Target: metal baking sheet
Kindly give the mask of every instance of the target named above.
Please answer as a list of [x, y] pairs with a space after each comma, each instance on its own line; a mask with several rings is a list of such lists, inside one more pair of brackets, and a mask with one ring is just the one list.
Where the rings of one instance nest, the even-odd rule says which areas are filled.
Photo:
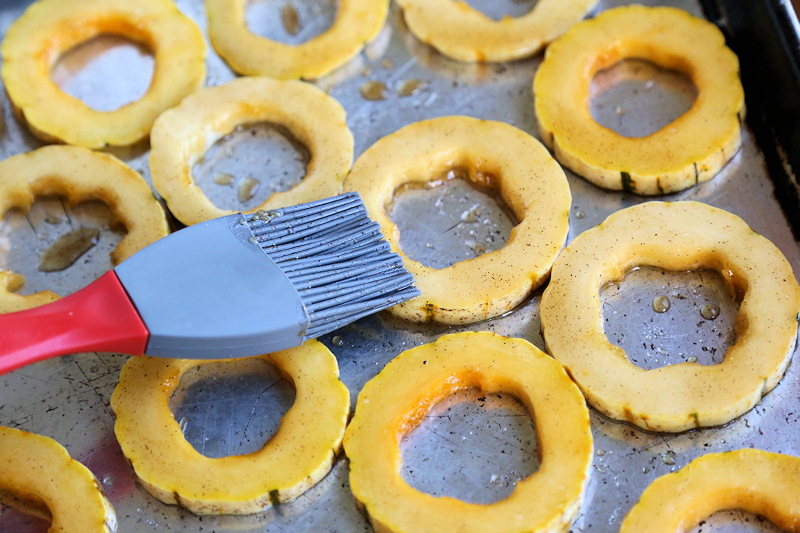
[[[328, 477], [294, 501], [250, 516], [197, 516], [178, 507], [163, 504], [138, 487], [114, 437], [109, 400], [126, 355], [88, 353], [42, 362], [0, 378], [0, 423], [53, 437], [96, 474], [117, 512], [120, 531], [311, 531], [350, 532], [371, 531], [349, 492], [347, 459], [341, 455]], [[477, 65], [450, 61], [415, 39], [403, 23], [401, 10], [392, 5], [387, 26], [357, 59], [316, 83], [344, 105], [355, 140], [356, 157], [381, 137], [406, 124], [425, 118], [454, 114], [504, 121], [535, 135], [531, 82], [542, 56], [510, 63]], [[571, 531], [615, 532], [627, 512], [653, 478], [678, 469], [703, 453], [751, 447], [800, 456], [800, 370], [795, 362], [775, 390], [754, 409], [723, 427], [692, 431], [677, 435], [649, 433], [591, 412], [595, 454], [587, 496]], [[517, 481], [537, 470], [535, 431], [529, 417], [513, 398], [463, 391], [436, 406], [419, 428], [403, 439], [403, 476], [418, 489], [484, 503], [508, 496]], [[624, 283], [604, 289], [604, 303], [609, 335], [643, 365], [653, 366], [693, 358], [704, 364], [715, 364], [733, 340], [730, 324], [737, 309], [712, 273], [671, 274], [644, 270]], [[186, 377], [171, 404], [191, 443], [208, 456], [248, 453], [265, 442], [292, 401], [294, 392], [276, 373], [255, 374], [222, 366]], [[321, 339], [338, 358], [342, 379], [355, 399], [361, 387], [398, 353], [447, 333], [469, 329], [525, 338], [543, 349], [538, 312], [541, 289], [509, 315], [465, 328], [410, 324], [383, 315], [369, 317]], [[800, 273], [800, 250], [776, 198], [762, 156], [751, 132], [746, 128], [742, 150], [715, 179], [687, 191], [667, 196], [668, 200], [697, 200], [734, 212], [777, 245]], [[424, 261], [446, 261], [482, 251], [474, 245], [504, 231], [502, 223], [483, 234], [470, 233], [474, 213], [486, 213], [494, 201], [475, 191], [456, 188], [409, 192], [397, 214], [409, 222], [428, 213], [443, 230], [410, 229], [404, 237]], [[141, 92], [153, 63], [146, 52], [109, 37], [73, 53], [53, 75], [68, 91], [99, 106], [113, 107]], [[642, 101], [662, 119], [681, 110], [692, 89], [680, 80], [633, 64], [610, 76], [624, 79], [598, 100], [597, 118], [640, 135], [648, 126], [635, 107], [637, 93], [654, 91]], [[85, 217], [104, 228], [109, 220], [90, 207], [74, 213], [52, 198], [41, 201], [38, 214], [14, 215], [0, 225], [0, 266], [33, 275], [36, 252], [23, 259], [9, 249], [29, 248], [69, 228], [74, 217]], [[600, 223], [609, 213], [645, 200], [635, 195], [603, 191], [567, 171], [573, 195], [570, 238]], [[286, 36], [275, 16], [283, 2], [260, 1], [250, 15], [260, 32], [292, 40], [320, 30], [330, 19], [332, 1], [320, 0], [294, 1], [304, 26], [298, 37]], [[109, 267], [108, 259], [101, 254], [56, 280], [29, 276], [28, 292], [47, 287], [62, 293], [73, 291]], [[6, 97], [2, 100], [4, 127], [0, 135], [0, 157], [4, 158], [42, 145], [14, 120]], [[771, 525], [746, 513], [727, 511], [713, 515], [694, 531], [771, 531]], [[48, 524], [8, 508], [1, 508], [1, 531], [45, 531]], [[530, 0], [469, 0], [492, 16], [521, 14], [535, 3]], [[229, 155], [238, 172], [259, 172], [264, 160], [246, 163], [260, 148], [240, 147], [236, 137], [230, 137]], [[149, 179], [146, 143], [110, 151]], [[222, 84], [235, 77], [209, 45], [207, 85]], [[0, 35], [29, 4], [30, 0], [6, 0], [0, 8]], [[177, 5], [205, 31], [205, 14], [201, 0], [178, 0]], [[701, 5], [693, 0], [643, 3], [674, 5], [702, 17]], [[372, 82], [385, 84], [384, 99], [368, 100], [361, 93]], [[655, 313], [651, 305], [658, 296], [667, 296], [672, 304], [668, 313]], [[717, 320], [703, 319], [698, 313], [707, 303], [721, 307]], [[595, 11], [629, 2], [602, 0]], [[57, 225], [44, 220], [53, 212], [62, 214]], [[284, 157], [292, 148], [272, 146]], [[491, 223], [502, 216], [482, 214]]]

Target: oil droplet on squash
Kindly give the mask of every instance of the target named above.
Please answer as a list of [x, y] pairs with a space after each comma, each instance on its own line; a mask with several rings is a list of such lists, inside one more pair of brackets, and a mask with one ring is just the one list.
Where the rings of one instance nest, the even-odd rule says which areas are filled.
[[715, 320], [719, 315], [721, 309], [717, 306], [712, 304], [704, 304], [700, 309], [700, 313], [703, 318], [707, 320]]
[[652, 303], [652, 308], [654, 312], [661, 313], [665, 313], [670, 309], [671, 303], [668, 297], [662, 295], [655, 298]]
[[417, 79], [410, 79], [403, 82], [398, 89], [398, 95], [401, 97], [406, 97], [414, 95], [419, 93], [427, 84], [421, 80]]
[[61, 236], [51, 245], [40, 254], [40, 259], [38, 269], [43, 272], [55, 272], [64, 270], [72, 265], [85, 253], [96, 245], [100, 232], [99, 228], [90, 228], [82, 227]]
[[297, 11], [292, 4], [286, 3], [281, 10], [281, 20], [285, 30], [292, 36], [297, 35], [300, 29], [300, 23]]
[[384, 100], [386, 96], [386, 86], [383, 82], [371, 80], [373, 81], [368, 81], [361, 85], [360, 92], [363, 98], [372, 101]]
[[244, 203], [253, 198], [257, 191], [260, 184], [259, 180], [252, 177], [247, 177], [240, 182], [237, 191], [237, 198], [240, 203]]

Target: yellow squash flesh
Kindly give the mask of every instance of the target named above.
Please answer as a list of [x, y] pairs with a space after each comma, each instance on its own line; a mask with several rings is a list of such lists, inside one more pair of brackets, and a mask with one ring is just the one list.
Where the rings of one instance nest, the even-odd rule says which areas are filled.
[[[449, 116], [413, 123], [379, 140], [359, 157], [345, 181], [344, 191], [359, 191], [372, 219], [380, 223], [385, 237], [413, 275], [421, 296], [390, 308], [388, 312], [402, 318], [417, 321], [433, 321], [450, 324], [467, 324], [498, 316], [512, 309], [547, 279], [551, 266], [567, 238], [571, 193], [564, 173], [542, 145], [527, 133], [507, 124], [459, 116]], [[407, 257], [399, 247], [399, 228], [391, 220], [388, 212], [396, 190], [405, 184], [435, 181], [452, 168], [464, 168], [472, 181], [480, 181], [491, 175], [496, 181], [499, 194], [518, 220], [503, 248], [439, 269], [430, 268]]]
[[398, 0], [408, 27], [420, 40], [432, 46], [445, 55], [461, 61], [509, 61], [533, 55], [583, 17], [596, 0], [540, 0], [530, 12], [519, 17], [505, 17], [495, 21], [461, 0]]
[[[565, 366], [592, 406], [612, 418], [628, 421], [647, 430], [675, 433], [697, 427], [721, 425], [752, 408], [761, 397], [777, 385], [787, 366], [796, 341], [800, 291], [791, 267], [775, 244], [754, 232], [742, 219], [726, 211], [696, 202], [648, 202], [613, 213], [602, 224], [581, 234], [562, 252], [555, 264], [540, 307], [542, 329], [548, 352]], [[708, 366], [686, 362], [645, 371], [631, 362], [623, 349], [611, 343], [604, 332], [600, 290], [606, 283], [620, 281], [633, 267], [650, 266], [673, 272], [713, 269], [723, 276], [731, 293], [742, 296], [734, 327], [736, 341], [724, 355], [723, 363]]]
[[[127, 233], [111, 254], [112, 263], [117, 264], [142, 248], [168, 234], [168, 225], [164, 211], [141, 176], [122, 162], [112, 156], [78, 147], [64, 146], [47, 146], [33, 151], [13, 156], [0, 163], [0, 217], [14, 208], [27, 212], [38, 196], [60, 195], [71, 205], [90, 200], [99, 200], [107, 205], [119, 223], [125, 227]], [[55, 300], [58, 296], [49, 291], [24, 296], [13, 293], [25, 283], [22, 275], [0, 270], [0, 313], [22, 310]]]
[[738, 509], [766, 517], [783, 531], [792, 532], [800, 531], [800, 458], [754, 449], [742, 449], [734, 451], [709, 454], [696, 459], [679, 471], [658, 478], [648, 487], [626, 517], [621, 527], [621, 533], [653, 533], [686, 531], [719, 510]]
[[0, 495], [5, 503], [21, 507], [23, 511], [28, 511], [51, 519], [50, 533], [110, 533], [116, 530], [117, 521], [114, 510], [91, 471], [79, 462], [71, 458], [65, 448], [51, 438], [16, 429], [0, 426]]
[[[724, 36], [713, 24], [675, 8], [632, 6], [610, 9], [593, 19], [575, 25], [563, 36], [548, 47], [533, 84], [535, 111], [540, 137], [562, 164], [600, 187], [649, 195], [658, 195], [682, 190], [712, 178], [739, 150], [741, 143], [741, 122], [744, 117], [744, 97], [735, 54], [725, 46]], [[625, 137], [595, 122], [589, 111], [591, 81], [596, 73], [625, 59], [641, 59], [688, 75], [698, 90], [696, 101], [687, 112], [660, 130], [641, 138]]]
[[278, 42], [252, 33], [247, 26], [245, 12], [247, 0], [206, 0], [209, 36], [215, 49], [234, 71], [246, 75], [262, 75], [280, 79], [316, 79], [343, 65], [354, 56], [379, 33], [387, 17], [389, 0], [339, 0], [336, 4], [336, 16], [331, 26], [324, 32], [303, 43], [295, 45]]
[[[583, 397], [558, 363], [526, 341], [483, 332], [468, 332], [444, 336], [431, 343], [403, 352], [365, 385], [358, 398], [355, 414], [346, 432], [344, 446], [350, 462], [350, 485], [355, 497], [364, 508], [376, 532], [461, 533], [493, 531], [497, 533], [566, 531], [579, 510], [591, 467], [592, 445], [589, 416]], [[468, 503], [449, 497], [437, 497], [417, 491], [402, 478], [399, 443], [403, 436], [419, 424], [432, 406], [458, 389], [478, 387], [483, 394], [512, 394], [533, 414], [541, 463], [538, 471], [516, 484], [514, 491], [507, 498], [489, 505]]]
[[[2, 44], [2, 79], [17, 116], [27, 124], [33, 134], [46, 141], [58, 141], [90, 148], [129, 145], [146, 138], [154, 121], [161, 112], [177, 104], [187, 95], [202, 85], [205, 75], [205, 44], [199, 28], [179, 11], [171, 0], [38, 0], [10, 27]], [[51, 78], [51, 70], [61, 55], [101, 34], [118, 35], [145, 46], [154, 56], [154, 70], [150, 86], [142, 98], [112, 111], [96, 111], [61, 90]]]
[[150, 167], [154, 186], [167, 203], [171, 212], [183, 223], [188, 225], [236, 212], [219, 208], [212, 203], [193, 179], [192, 168], [215, 142], [241, 125], [268, 122], [284, 126], [309, 150], [311, 157], [305, 177], [292, 189], [270, 195], [265, 202], [247, 212], [298, 204], [335, 195], [340, 192], [342, 182], [353, 161], [353, 137], [347, 126], [344, 110], [337, 101], [313, 85], [297, 81], [282, 81], [264, 77], [238, 78], [224, 85], [202, 89], [186, 98], [180, 105], [162, 114], [155, 123], [151, 136]]
[[[320, 342], [308, 341], [300, 347], [245, 360], [187, 360], [140, 357], [130, 359], [123, 368], [119, 382], [112, 396], [111, 406], [116, 416], [115, 432], [123, 452], [130, 462], [142, 486], [155, 497], [166, 503], [177, 504], [199, 514], [245, 514], [259, 512], [273, 505], [295, 498], [322, 479], [330, 469], [341, 445], [350, 405], [349, 392], [339, 379], [336, 359]], [[276, 365], [285, 379], [292, 382], [296, 391], [295, 402], [281, 421], [279, 429], [261, 450], [245, 455], [210, 458], [199, 453], [185, 438], [169, 406], [169, 399], [187, 370], [203, 364], [229, 362], [255, 369], [263, 361]]]

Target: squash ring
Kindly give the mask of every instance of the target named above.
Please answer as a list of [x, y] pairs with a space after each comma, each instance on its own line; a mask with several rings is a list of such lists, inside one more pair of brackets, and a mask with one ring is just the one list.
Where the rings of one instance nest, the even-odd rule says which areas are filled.
[[[504, 123], [459, 116], [450, 116], [413, 123], [379, 140], [359, 157], [344, 184], [345, 191], [359, 191], [372, 219], [378, 221], [393, 251], [400, 255], [422, 293], [419, 297], [392, 307], [387, 311], [401, 318], [417, 321], [434, 321], [449, 324], [466, 324], [497, 316], [513, 308], [545, 280], [555, 259], [567, 237], [571, 196], [564, 172], [541, 144], [525, 132]], [[451, 167], [464, 167], [473, 182], [488, 174], [497, 178], [499, 193], [519, 221], [503, 248], [439, 269], [429, 268], [407, 257], [399, 247], [399, 228], [389, 219], [388, 208], [397, 187], [415, 180], [434, 180]]]
[[[579, 235], [558, 257], [540, 306], [542, 329], [548, 351], [565, 366], [592, 406], [612, 418], [628, 421], [644, 429], [662, 432], [678, 432], [698, 427], [721, 425], [752, 408], [761, 397], [777, 385], [787, 366], [796, 341], [800, 291], [789, 263], [773, 243], [753, 231], [742, 219], [726, 211], [696, 202], [648, 202], [613, 213], [600, 225]], [[732, 293], [742, 297], [734, 326], [737, 341], [728, 349], [721, 364], [708, 366], [686, 362], [645, 371], [632, 363], [621, 347], [611, 344], [604, 332], [602, 304], [599, 293], [605, 283], [622, 279], [627, 271], [638, 266], [651, 266], [677, 272], [710, 268], [722, 273]]]
[[[533, 83], [535, 112], [540, 137], [562, 164], [600, 187], [646, 195], [659, 195], [682, 190], [712, 178], [739, 150], [741, 143], [741, 124], [745, 110], [743, 91], [738, 74], [738, 58], [726, 47], [723, 34], [712, 24], [676, 8], [660, 7], [626, 6], [609, 10], [590, 20], [577, 24], [548, 48]], [[644, 59], [664, 68], [678, 70], [690, 76], [698, 90], [697, 99], [688, 111], [664, 128], [642, 138], [625, 137], [595, 122], [589, 111], [590, 85], [595, 73], [627, 58]]]
[[[10, 26], [2, 45], [2, 78], [17, 116], [27, 124], [33, 134], [46, 141], [58, 141], [90, 148], [129, 145], [147, 137], [153, 122], [161, 112], [177, 104], [187, 95], [202, 85], [205, 75], [205, 43], [199, 28], [167, 0], [40, 0], [33, 4]], [[62, 53], [101, 34], [117, 34], [144, 45], [154, 54], [155, 65], [151, 84], [143, 97], [116, 110], [105, 112], [94, 110], [61, 90], [50, 78], [51, 69]]]
[[112, 532], [116, 530], [117, 520], [115, 512], [92, 472], [81, 463], [71, 458], [63, 446], [51, 438], [17, 429], [0, 426], [0, 491], [11, 496], [8, 503], [22, 507], [22, 509], [52, 520], [50, 531]]
[[285, 378], [293, 381], [296, 391], [296, 401], [281, 421], [278, 431], [261, 450], [245, 455], [211, 458], [200, 455], [185, 438], [167, 403], [183, 374], [191, 368], [210, 363], [219, 363], [238, 360], [184, 360], [141, 357], [131, 358], [125, 365], [111, 399], [111, 407], [116, 416], [115, 433], [123, 451], [145, 489], [163, 502], [180, 505], [197, 514], [247, 514], [261, 511], [273, 505], [295, 498], [322, 479], [329, 471], [340, 448], [350, 407], [349, 391], [340, 380], [336, 358], [319, 341], [309, 341], [297, 348], [249, 359], [250, 364], [259, 364], [261, 360], [276, 365]]
[[336, 17], [329, 29], [317, 36], [299, 45], [286, 44], [253, 34], [247, 27], [245, 13], [246, 0], [206, 0], [209, 37], [216, 51], [235, 72], [245, 75], [262, 75], [280, 79], [316, 79], [343, 65], [354, 56], [379, 33], [387, 17], [389, 0], [338, 0]]
[[581, 19], [594, 4], [596, 0], [540, 0], [530, 12], [520, 17], [505, 17], [500, 20], [493, 20], [463, 1], [443, 0], [398, 0], [408, 27], [415, 36], [447, 56], [464, 62], [498, 62], [515, 60], [534, 55], [548, 43], [562, 34], [573, 24]]
[[[117, 264], [142, 248], [168, 234], [168, 227], [165, 212], [142, 177], [127, 165], [110, 155], [72, 146], [55, 145], [43, 147], [33, 151], [13, 156], [0, 163], [0, 217], [14, 207], [27, 211], [38, 196], [62, 195], [71, 206], [87, 200], [100, 200], [107, 205], [128, 232], [110, 255], [112, 263]], [[26, 309], [58, 299], [50, 290], [24, 296], [13, 293], [24, 284], [22, 275], [0, 270], [0, 313]]]
[[[588, 409], [582, 396], [561, 365], [526, 341], [485, 332], [467, 332], [443, 336], [432, 343], [404, 351], [366, 384], [359, 395], [354, 416], [346, 432], [344, 446], [350, 462], [350, 485], [355, 497], [365, 509], [375, 531], [460, 532], [495, 531], [505, 533], [529, 531], [565, 531], [578, 512], [589, 476], [593, 448]], [[403, 435], [419, 424], [431, 406], [457, 390], [479, 386], [484, 394], [511, 393], [532, 413], [535, 422], [541, 462], [538, 471], [518, 483], [512, 494], [505, 499], [490, 505], [468, 503], [449, 497], [437, 497], [417, 491], [405, 482], [400, 473], [401, 460], [399, 442]]]
[[679, 471], [665, 475], [655, 480], [643, 493], [626, 517], [621, 527], [621, 533], [683, 531], [689, 529], [716, 511], [730, 509], [741, 509], [751, 513], [764, 516], [783, 531], [796, 531], [800, 522], [800, 505], [797, 498], [797, 481], [800, 477], [800, 458], [792, 456], [753, 449], [741, 449], [734, 451], [709, 454], [695, 459]]
[[313, 85], [298, 81], [281, 81], [264, 77], [238, 78], [224, 85], [201, 89], [188, 97], [178, 106], [162, 114], [155, 123], [151, 135], [150, 167], [154, 186], [178, 220], [188, 225], [236, 212], [216, 207], [192, 179], [192, 167], [218, 139], [244, 124], [267, 121], [285, 126], [307, 147], [311, 155], [306, 175], [301, 182], [290, 190], [272, 194], [266, 201], [249, 212], [302, 203], [339, 194], [343, 179], [351, 167], [353, 156], [353, 137], [346, 124], [345, 112], [338, 102]]

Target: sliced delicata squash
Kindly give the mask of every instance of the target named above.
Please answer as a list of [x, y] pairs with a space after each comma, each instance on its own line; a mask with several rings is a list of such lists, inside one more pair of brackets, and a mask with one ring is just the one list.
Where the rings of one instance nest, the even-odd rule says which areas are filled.
[[[752, 408], [782, 378], [796, 343], [800, 302], [800, 290], [789, 263], [775, 244], [752, 230], [742, 219], [732, 213], [698, 202], [648, 202], [615, 212], [598, 226], [582, 233], [567, 246], [555, 263], [549, 283], [543, 294], [540, 310], [543, 334], [548, 352], [565, 366], [592, 406], [614, 419], [625, 420], [650, 431], [678, 432], [699, 427], [722, 425]], [[721, 273], [731, 293], [742, 297], [734, 326], [736, 341], [727, 351], [721, 363], [708, 366], [688, 361], [646, 371], [631, 362], [622, 348], [611, 343], [605, 334], [600, 290], [606, 283], [620, 281], [633, 267], [651, 266], [673, 272], [713, 269]]]
[[621, 533], [662, 533], [688, 530], [715, 512], [722, 510], [737, 509], [765, 517], [784, 531], [800, 531], [800, 458], [788, 455], [753, 449], [742, 449], [734, 451], [708, 454], [696, 459], [680, 470], [658, 478], [646, 489], [626, 517], [621, 527]]
[[[537, 140], [522, 130], [498, 121], [481, 120], [464, 116], [447, 116], [413, 123], [378, 140], [358, 158], [343, 185], [344, 190], [359, 192], [372, 219], [380, 223], [385, 237], [413, 275], [421, 296], [390, 308], [388, 312], [401, 318], [420, 322], [431, 321], [449, 324], [467, 324], [495, 317], [511, 310], [547, 279], [552, 264], [567, 239], [571, 194], [564, 171]], [[400, 247], [400, 230], [388, 215], [395, 192], [403, 186], [413, 182], [428, 183], [456, 167], [464, 169], [471, 181], [496, 180], [497, 190], [518, 221], [505, 245], [501, 248], [441, 269], [431, 268], [409, 258]]]
[[322, 479], [329, 471], [341, 446], [350, 405], [349, 392], [339, 379], [338, 366], [334, 355], [318, 341], [312, 340], [292, 349], [238, 361], [242, 363], [260, 363], [259, 359], [275, 365], [284, 377], [293, 383], [296, 391], [295, 402], [281, 421], [279, 429], [261, 449], [250, 454], [213, 458], [202, 455], [185, 438], [169, 406], [169, 399], [186, 370], [209, 363], [236, 363], [236, 359], [210, 360], [189, 360], [140, 357], [131, 358], [124, 366], [111, 400], [111, 406], [116, 416], [115, 433], [122, 449], [143, 487], [161, 501], [182, 506], [197, 514], [243, 514], [254, 513], [295, 498]]
[[0, 426], [0, 500], [51, 520], [50, 532], [81, 533], [110, 533], [116, 531], [117, 523], [116, 514], [97, 480], [89, 469], [71, 457], [63, 446], [51, 438], [17, 429]]
[[518, 17], [504, 17], [499, 20], [493, 20], [464, 1], [442, 0], [398, 0], [408, 27], [420, 40], [429, 44], [445, 55], [461, 61], [510, 61], [533, 55], [583, 17], [596, 0], [539, 0], [531, 11]]
[[[187, 95], [202, 85], [205, 77], [205, 44], [200, 29], [169, 0], [37, 0], [10, 27], [2, 44], [2, 79], [16, 114], [26, 123], [33, 134], [46, 141], [56, 141], [92, 148], [129, 145], [146, 138], [154, 121], [161, 112], [177, 104]], [[51, 69], [63, 53], [102, 34], [120, 35], [148, 48], [154, 55], [154, 70], [151, 84], [142, 98], [112, 111], [97, 111], [61, 90], [51, 79]]]
[[[350, 487], [377, 532], [475, 533], [489, 531], [500, 533], [566, 531], [580, 509], [592, 461], [592, 439], [588, 412], [583, 398], [560, 364], [526, 341], [485, 332], [468, 332], [443, 336], [431, 343], [404, 351], [366, 384], [359, 395], [354, 416], [346, 432], [344, 446], [350, 462]], [[458, 389], [477, 387], [484, 394], [512, 394], [533, 415], [539, 447], [540, 468], [519, 483], [507, 498], [492, 504], [473, 504], [449, 497], [437, 497], [415, 490], [401, 476], [400, 439], [420, 423], [433, 405]]]
[[[187, 225], [230, 214], [236, 211], [219, 208], [208, 198], [193, 177], [193, 167], [216, 141], [235, 130], [237, 126], [267, 122], [285, 127], [307, 148], [311, 156], [306, 174], [300, 182], [289, 190], [273, 193], [261, 204], [246, 212], [253, 212], [302, 203], [336, 195], [340, 192], [342, 181], [351, 167], [353, 155], [353, 137], [347, 126], [345, 111], [336, 100], [312, 84], [294, 80], [283, 81], [261, 76], [239, 78], [222, 85], [204, 88], [187, 97], [177, 106], [163, 113], [153, 125], [149, 162], [154, 186], [178, 220]], [[254, 176], [270, 175], [271, 169], [265, 168], [258, 171]]]
[[[631, 5], [607, 10], [595, 18], [577, 24], [548, 47], [533, 84], [535, 113], [540, 137], [562, 164], [600, 187], [646, 195], [660, 195], [682, 190], [714, 177], [739, 150], [741, 143], [741, 122], [744, 117], [745, 107], [737, 57], [725, 44], [723, 33], [711, 23], [676, 8]], [[647, 60], [660, 67], [686, 73], [699, 91], [696, 100], [689, 110], [667, 126], [645, 137], [626, 137], [597, 123], [589, 113], [590, 87], [594, 74], [625, 59]]]
[[[0, 162], [0, 217], [13, 208], [27, 212], [38, 196], [61, 195], [71, 205], [90, 200], [99, 200], [106, 204], [127, 232], [122, 240], [110, 254], [112, 263], [116, 265], [142, 248], [167, 235], [169, 230], [165, 212], [142, 177], [126, 164], [110, 155], [74, 146], [51, 145], [10, 157]], [[59, 297], [50, 290], [24, 296], [13, 293], [24, 284], [24, 277], [16, 273], [0, 271], [0, 313], [23, 310], [55, 300]]]

